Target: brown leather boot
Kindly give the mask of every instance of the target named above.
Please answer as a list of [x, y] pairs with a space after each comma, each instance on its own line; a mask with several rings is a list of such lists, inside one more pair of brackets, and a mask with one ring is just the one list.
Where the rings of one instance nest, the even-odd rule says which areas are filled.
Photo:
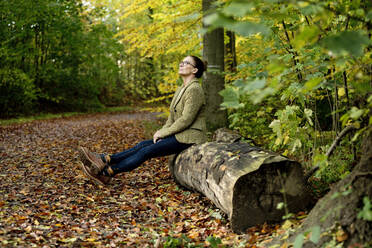
[[90, 172], [96, 175], [97, 175], [103, 170], [106, 165], [106, 163], [104, 162], [99, 154], [89, 151], [90, 150], [86, 148], [81, 146], [79, 148], [79, 155], [80, 159], [83, 163], [83, 164], [89, 168]]
[[89, 167], [84, 164], [84, 163], [80, 161], [79, 165], [81, 166], [82, 170], [87, 177], [91, 179], [96, 183], [104, 186], [108, 184], [109, 184], [112, 179], [112, 177], [101, 175], [96, 174], [92, 173]]

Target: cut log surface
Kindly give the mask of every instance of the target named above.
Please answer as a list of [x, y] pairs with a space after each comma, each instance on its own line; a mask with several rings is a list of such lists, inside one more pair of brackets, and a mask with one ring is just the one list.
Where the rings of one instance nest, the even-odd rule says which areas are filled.
[[302, 169], [299, 163], [290, 160], [282, 156], [242, 142], [228, 143], [209, 142], [199, 145], [195, 145], [170, 159], [170, 170], [173, 176], [178, 183], [190, 189], [200, 192], [210, 199], [215, 205], [228, 215], [234, 232], [244, 232], [246, 228], [255, 225], [280, 221], [285, 214], [284, 209], [277, 209], [277, 203], [286, 202], [289, 212], [294, 213], [305, 208], [309, 200], [309, 195], [304, 182]]

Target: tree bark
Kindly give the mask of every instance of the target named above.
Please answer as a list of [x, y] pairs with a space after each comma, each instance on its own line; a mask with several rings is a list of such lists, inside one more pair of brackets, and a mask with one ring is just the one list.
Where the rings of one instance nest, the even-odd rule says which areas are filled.
[[[217, 93], [224, 89], [224, 78], [223, 74], [224, 70], [224, 29], [219, 28], [205, 34], [203, 38], [203, 59], [208, 62], [208, 69], [204, 77], [203, 84], [203, 88], [205, 92], [207, 104], [206, 109], [207, 128], [211, 131], [213, 131], [220, 127], [225, 127], [227, 124], [227, 114], [226, 110], [221, 110], [220, 105], [223, 100], [222, 96]], [[204, 16], [208, 14], [212, 9], [214, 0], [202, 0], [202, 8]]]
[[226, 31], [226, 34], [229, 39], [227, 44], [226, 45], [226, 49], [227, 65], [226, 67], [227, 71], [234, 72], [236, 71], [237, 64], [236, 47], [235, 42], [235, 33], [231, 31]]
[[[219, 208], [228, 215], [234, 232], [244, 232], [246, 228], [259, 224], [276, 222], [282, 220], [282, 216], [289, 212], [293, 213], [304, 209], [309, 202], [310, 198], [303, 179], [303, 172], [300, 164], [272, 152], [240, 142], [228, 143], [209, 142], [199, 145], [195, 145], [170, 159], [170, 171], [177, 182], [187, 188], [200, 192], [206, 196]], [[279, 202], [285, 203], [285, 209], [276, 209]]]

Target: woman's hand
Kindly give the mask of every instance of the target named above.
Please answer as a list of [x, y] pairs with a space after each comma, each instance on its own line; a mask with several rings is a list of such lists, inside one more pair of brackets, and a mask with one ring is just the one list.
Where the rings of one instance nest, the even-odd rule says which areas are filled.
[[160, 141], [160, 137], [159, 130], [158, 131], [157, 130], [153, 136], [153, 143], [156, 143], [159, 139]]

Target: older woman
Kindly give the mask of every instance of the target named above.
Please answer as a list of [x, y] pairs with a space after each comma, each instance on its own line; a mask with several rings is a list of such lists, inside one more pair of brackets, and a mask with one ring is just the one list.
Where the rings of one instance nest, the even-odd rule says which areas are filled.
[[187, 56], [179, 63], [179, 74], [183, 80], [183, 84], [176, 90], [170, 106], [170, 114], [164, 126], [154, 134], [152, 140], [146, 140], [127, 150], [112, 155], [98, 154], [91, 152], [86, 147], [79, 147], [81, 163], [80, 164], [84, 173], [95, 182], [102, 185], [107, 184], [113, 176], [119, 173], [131, 171], [139, 166], [145, 161], [151, 158], [169, 155], [178, 153], [189, 147], [193, 144], [198, 144], [206, 141], [205, 130], [206, 132], [205, 115], [205, 98], [203, 90], [198, 80], [206, 69], [206, 66], [201, 59], [195, 56]]

